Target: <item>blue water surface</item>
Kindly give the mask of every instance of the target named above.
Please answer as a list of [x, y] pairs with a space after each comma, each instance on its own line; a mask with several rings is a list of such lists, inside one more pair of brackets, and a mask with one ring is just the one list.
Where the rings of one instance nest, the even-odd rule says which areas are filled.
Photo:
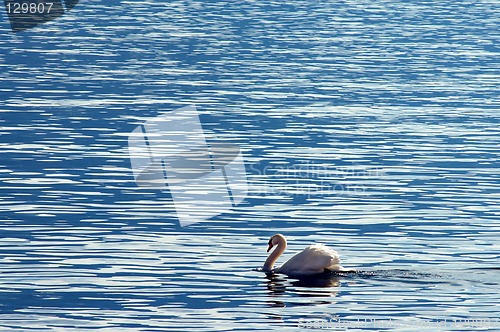
[[[291, 331], [317, 328], [385, 331], [450, 330], [500, 330], [499, 303], [500, 258], [499, 85], [500, 3], [492, 0], [396, 1], [377, 0], [313, 1], [83, 1], [61, 18], [23, 32], [12, 33], [5, 11], [0, 12], [0, 331]], [[187, 227], [180, 227], [169, 191], [137, 187], [134, 180], [127, 147], [128, 134], [141, 123], [176, 108], [196, 104], [207, 138], [236, 144], [243, 150], [249, 190], [244, 201], [231, 211]], [[364, 273], [305, 281], [254, 271], [265, 261], [268, 238], [278, 231], [288, 237], [287, 258], [313, 242], [325, 243], [340, 252], [344, 266], [360, 269]]]

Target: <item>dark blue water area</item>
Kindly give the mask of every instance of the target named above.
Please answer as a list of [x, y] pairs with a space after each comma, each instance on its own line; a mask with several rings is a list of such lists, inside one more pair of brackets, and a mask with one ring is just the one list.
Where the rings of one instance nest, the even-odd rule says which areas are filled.
[[[498, 59], [500, 7], [496, 1], [291, 1], [285, 2], [227, 1], [81, 2], [61, 18], [22, 32], [12, 33], [4, 10], [0, 9], [0, 326], [3, 331], [96, 330], [165, 331], [304, 330], [319, 323], [356, 330], [421, 330], [424, 325], [435, 330], [498, 330], [498, 286], [500, 215]], [[245, 166], [247, 187], [244, 200], [235, 207], [204, 221], [182, 227], [171, 191], [139, 187], [134, 178], [128, 146], [129, 133], [144, 122], [187, 105], [196, 105], [207, 142], [232, 143], [241, 149]], [[311, 243], [324, 243], [339, 251], [343, 266], [359, 269], [360, 273], [300, 279], [255, 271], [264, 263], [269, 236], [280, 232], [288, 238], [288, 247], [278, 265]]]

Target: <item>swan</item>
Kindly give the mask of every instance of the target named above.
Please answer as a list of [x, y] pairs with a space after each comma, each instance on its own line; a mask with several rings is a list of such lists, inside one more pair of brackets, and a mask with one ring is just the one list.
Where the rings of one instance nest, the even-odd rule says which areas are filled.
[[308, 276], [322, 273], [330, 271], [335, 272], [357, 272], [353, 269], [346, 269], [340, 265], [340, 257], [336, 251], [322, 244], [314, 244], [307, 247], [301, 252], [291, 258], [280, 267], [274, 268], [275, 263], [285, 250], [287, 245], [286, 238], [281, 234], [275, 234], [270, 239], [268, 243], [268, 253], [275, 245], [276, 247], [266, 260], [262, 269], [263, 271], [267, 272], [282, 273], [287, 275], [300, 276]]

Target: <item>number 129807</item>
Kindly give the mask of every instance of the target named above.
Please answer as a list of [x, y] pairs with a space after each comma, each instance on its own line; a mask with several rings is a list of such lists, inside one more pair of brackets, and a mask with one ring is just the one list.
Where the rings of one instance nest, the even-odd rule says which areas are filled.
[[32, 2], [24, 2], [20, 3], [6, 3], [7, 14], [48, 14], [51, 10], [54, 3], [50, 2], [42, 2], [38, 3]]

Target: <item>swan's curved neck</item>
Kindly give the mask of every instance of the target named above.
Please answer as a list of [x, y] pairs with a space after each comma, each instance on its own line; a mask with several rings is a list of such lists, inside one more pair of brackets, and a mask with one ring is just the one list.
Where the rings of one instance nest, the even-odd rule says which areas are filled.
[[282, 255], [286, 248], [287, 244], [286, 240], [284, 237], [280, 236], [281, 237], [277, 237], [278, 242], [275, 249], [274, 250], [268, 257], [265, 262], [263, 268], [264, 271], [272, 271], [274, 265], [278, 258]]

